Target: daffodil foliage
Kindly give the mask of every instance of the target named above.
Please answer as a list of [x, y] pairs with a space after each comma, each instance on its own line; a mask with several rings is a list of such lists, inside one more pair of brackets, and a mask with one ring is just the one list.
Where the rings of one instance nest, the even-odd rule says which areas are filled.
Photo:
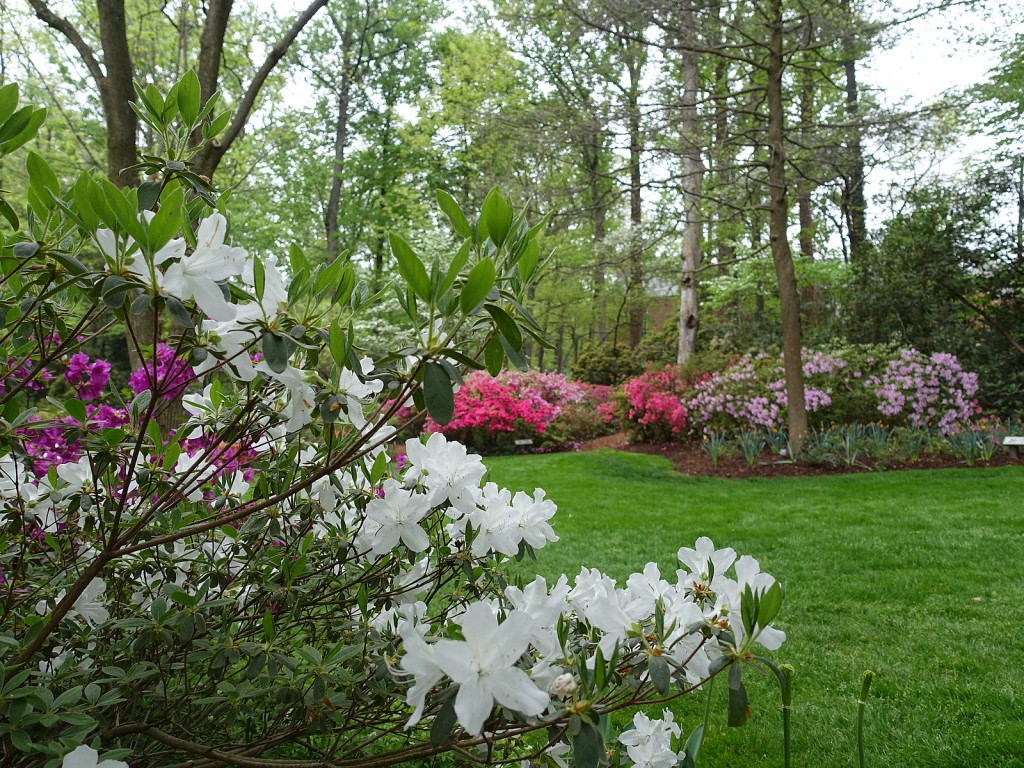
[[[696, 690], [721, 672], [729, 676], [731, 722], [748, 717], [741, 672], [759, 645], [775, 650], [785, 636], [770, 625], [782, 605], [781, 587], [752, 560], [704, 539], [679, 550], [680, 569], [668, 580], [651, 563], [620, 585], [598, 571], [517, 586], [504, 582], [502, 564], [555, 542], [554, 505], [541, 489], [509, 491], [489, 482], [481, 458], [438, 433], [395, 451], [393, 418], [413, 400], [440, 425], [452, 418], [453, 393], [467, 368], [499, 372], [507, 360], [522, 366], [525, 339], [543, 340], [521, 301], [541, 262], [533, 227], [495, 189], [472, 218], [444, 193], [437, 199], [455, 234], [451, 260], [426, 264], [398, 234], [390, 240], [401, 278], [393, 287], [409, 321], [406, 346], [376, 359], [363, 352], [352, 321], [377, 301], [345, 261], [315, 264], [298, 251], [256, 257], [236, 242], [209, 186], [190, 171], [184, 138], [201, 129], [189, 78], [167, 95], [140, 89], [137, 107], [176, 153], [171, 159], [146, 157], [147, 188], [120, 189], [87, 173], [63, 187], [41, 156], [29, 155], [30, 211], [2, 234], [0, 355], [8, 362], [0, 391], [0, 761], [5, 766], [241, 765], [246, 766], [384, 766], [455, 752], [477, 762], [532, 761], [562, 766], [570, 751], [576, 764], [693, 765], [701, 728], [685, 742], [670, 713], [655, 721], [639, 713], [627, 734], [608, 733], [607, 712]], [[94, 336], [117, 324], [141, 363], [123, 391], [110, 382], [110, 366], [84, 352]], [[20, 136], [36, 112], [16, 112], [17, 92], [0, 88], [0, 136]]]

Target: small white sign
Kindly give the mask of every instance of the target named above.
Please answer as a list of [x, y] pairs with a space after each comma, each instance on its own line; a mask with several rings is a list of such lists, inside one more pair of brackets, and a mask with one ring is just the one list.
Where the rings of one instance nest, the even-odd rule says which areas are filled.
[[528, 446], [533, 445], [533, 440], [528, 438], [526, 439], [516, 439], [513, 443], [517, 446]]
[[1001, 443], [1005, 446], [1024, 446], [1024, 436], [1006, 436]]

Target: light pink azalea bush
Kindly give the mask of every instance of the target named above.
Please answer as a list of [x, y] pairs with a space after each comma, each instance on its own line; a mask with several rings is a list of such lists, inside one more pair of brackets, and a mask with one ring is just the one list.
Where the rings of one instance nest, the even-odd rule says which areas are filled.
[[[873, 347], [851, 347], [838, 352], [803, 350], [806, 405], [812, 427], [836, 423], [866, 423], [883, 420], [890, 424], [936, 429], [947, 435], [956, 424], [969, 422], [979, 411], [974, 396], [978, 387], [976, 374], [965, 372], [954, 355], [939, 352], [928, 356], [916, 350]], [[652, 441], [724, 431], [779, 430], [785, 429], [787, 398], [781, 357], [762, 354], [737, 358], [723, 370], [685, 379], [677, 368], [650, 371], [625, 383], [621, 397], [627, 404], [622, 420], [634, 440]]]
[[933, 353], [929, 357], [914, 349], [902, 349], [897, 358], [888, 362], [882, 374], [869, 377], [864, 384], [878, 399], [878, 410], [888, 419], [909, 424], [916, 427], [935, 427], [944, 435], [951, 433], [958, 424], [968, 422], [980, 412], [974, 397], [978, 389], [978, 378], [976, 373], [964, 371], [955, 355], [944, 353]]

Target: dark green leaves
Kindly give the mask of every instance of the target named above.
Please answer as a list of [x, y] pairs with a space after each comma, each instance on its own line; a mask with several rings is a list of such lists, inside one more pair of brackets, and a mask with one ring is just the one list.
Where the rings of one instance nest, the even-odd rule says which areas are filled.
[[426, 407], [431, 417], [439, 424], [443, 426], [451, 421], [454, 415], [454, 398], [453, 385], [448, 373], [442, 365], [432, 362], [427, 362], [424, 367], [423, 380], [423, 390]]
[[430, 742], [432, 746], [439, 746], [445, 742], [457, 722], [457, 715], [456, 715], [453, 702], [448, 701], [440, 710], [435, 717], [430, 732]]
[[431, 297], [431, 282], [423, 264], [410, 247], [402, 238], [392, 233], [389, 237], [391, 248], [398, 262], [399, 273], [415, 294], [425, 301], [429, 301]]
[[295, 344], [272, 332], [268, 331], [263, 334], [261, 346], [265, 361], [274, 373], [282, 373], [286, 370], [291, 352]]
[[587, 720], [581, 722], [579, 731], [572, 739], [573, 756], [577, 768], [596, 768], [599, 764], [603, 751], [600, 734], [596, 726]]
[[178, 109], [184, 121], [189, 125], [194, 124], [199, 114], [201, 100], [200, 85], [197, 75], [193, 70], [189, 70], [178, 84], [176, 96]]
[[501, 334], [513, 349], [517, 351], [521, 349], [523, 340], [521, 332], [513, 319], [502, 309], [496, 305], [486, 304], [485, 308], [492, 317]]
[[465, 216], [460, 207], [453, 197], [443, 190], [438, 189], [436, 192], [436, 198], [439, 206], [448, 218], [456, 232], [463, 238], [468, 238], [472, 236], [472, 230]]
[[648, 669], [651, 681], [658, 692], [662, 694], [667, 694], [671, 684], [671, 669], [665, 656], [651, 656], [648, 663]]
[[684, 749], [685, 755], [683, 760], [680, 765], [680, 768], [696, 768], [696, 762], [702, 742], [703, 736], [704, 726], [702, 723], [692, 732], [686, 742]]
[[505, 242], [512, 227], [513, 215], [512, 209], [495, 186], [487, 195], [482, 206], [481, 218], [486, 228], [487, 234], [495, 246], [499, 247]]
[[463, 311], [467, 314], [477, 307], [487, 296], [494, 285], [496, 273], [493, 261], [489, 258], [485, 258], [475, 265], [469, 274], [467, 282], [460, 295], [460, 304]]
[[740, 727], [745, 725], [750, 716], [748, 697], [742, 681], [742, 670], [740, 664], [733, 664], [729, 669], [728, 677], [729, 681], [728, 722], [728, 727]]

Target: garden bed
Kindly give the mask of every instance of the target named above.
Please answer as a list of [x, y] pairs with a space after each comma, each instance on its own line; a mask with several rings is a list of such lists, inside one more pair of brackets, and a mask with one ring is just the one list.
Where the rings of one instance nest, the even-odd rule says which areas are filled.
[[[721, 456], [715, 466], [702, 448], [699, 441], [647, 443], [630, 443], [623, 432], [582, 442], [579, 451], [610, 449], [664, 456], [672, 462], [680, 473], [693, 476], [707, 476], [727, 478], [780, 477], [802, 477], [879, 471], [876, 460], [866, 457], [849, 467], [843, 465], [794, 463], [788, 462], [766, 452], [753, 466], [749, 466], [743, 456]], [[951, 455], [925, 454], [917, 462], [892, 463], [880, 468], [887, 472], [912, 469], [948, 469], [968, 466], [963, 460]], [[988, 461], [976, 461], [974, 467], [992, 467], [1024, 464], [1024, 460], [1014, 458], [1006, 451], [1000, 450]]]

